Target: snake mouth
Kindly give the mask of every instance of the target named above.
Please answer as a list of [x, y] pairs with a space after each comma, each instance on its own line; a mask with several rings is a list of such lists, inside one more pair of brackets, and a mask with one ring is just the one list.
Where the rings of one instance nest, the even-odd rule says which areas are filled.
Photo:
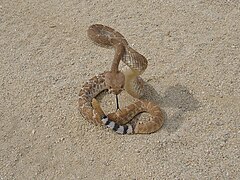
[[113, 89], [108, 89], [108, 92], [115, 95], [119, 95], [123, 90], [124, 89], [117, 89], [119, 90]]

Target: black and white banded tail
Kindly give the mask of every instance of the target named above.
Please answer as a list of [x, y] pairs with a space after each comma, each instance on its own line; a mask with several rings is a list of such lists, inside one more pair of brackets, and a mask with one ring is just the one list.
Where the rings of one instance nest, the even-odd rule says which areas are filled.
[[103, 116], [102, 116], [101, 120], [104, 124], [107, 127], [111, 129], [117, 133], [120, 134], [133, 134], [133, 129], [132, 125], [128, 124], [124, 125], [120, 125], [117, 123], [111, 120], [105, 115]]

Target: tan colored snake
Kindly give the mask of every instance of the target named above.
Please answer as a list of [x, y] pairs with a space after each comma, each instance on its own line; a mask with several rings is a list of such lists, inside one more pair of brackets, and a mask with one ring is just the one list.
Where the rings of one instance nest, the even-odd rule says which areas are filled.
[[[158, 105], [149, 101], [139, 99], [143, 94], [143, 80], [139, 77], [147, 67], [148, 62], [145, 57], [129, 46], [127, 40], [120, 33], [109, 27], [98, 24], [90, 26], [87, 32], [90, 39], [102, 46], [109, 46], [114, 47], [115, 51], [114, 59], [112, 63], [111, 70], [94, 77], [84, 84], [79, 94], [79, 106], [81, 114], [90, 122], [97, 124], [103, 124], [120, 134], [145, 133], [151, 133], [160, 129], [163, 124], [163, 115]], [[116, 95], [120, 93], [124, 89], [132, 96], [140, 100], [138, 101], [116, 112], [105, 115], [99, 103], [95, 98], [99, 93], [107, 89]], [[138, 114], [143, 112], [147, 112], [152, 116], [148, 121], [139, 121], [134, 124], [126, 124], [129, 122]], [[119, 64], [121, 60], [131, 69], [123, 74], [118, 68]]]

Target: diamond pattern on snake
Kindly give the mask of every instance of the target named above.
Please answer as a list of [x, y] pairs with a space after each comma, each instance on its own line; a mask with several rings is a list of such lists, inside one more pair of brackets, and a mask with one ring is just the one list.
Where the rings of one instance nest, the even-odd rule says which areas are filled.
[[[149, 134], [155, 132], [161, 128], [163, 124], [163, 114], [159, 106], [153, 102], [141, 98], [144, 94], [143, 87], [144, 89], [144, 82], [140, 76], [144, 72], [147, 67], [148, 63], [147, 59], [142, 55], [130, 47], [124, 36], [110, 27], [99, 24], [95, 24], [90, 26], [87, 32], [88, 36], [92, 41], [101, 46], [108, 46], [114, 48], [115, 52], [110, 71], [107, 71], [95, 76], [85, 83], [82, 87], [79, 94], [79, 108], [82, 116], [90, 122], [99, 125], [104, 125], [119, 134]], [[116, 95], [116, 100], [118, 100], [118, 95], [124, 90], [126, 90], [128, 94], [135, 98], [137, 101], [121, 109], [117, 105], [117, 111], [109, 114], [105, 114], [96, 98], [104, 89]], [[133, 123], [132, 120], [135, 116], [144, 112], [149, 113], [152, 117], [147, 121], [138, 121]], [[129, 70], [123, 72], [119, 70], [119, 66], [120, 60], [129, 67]]]

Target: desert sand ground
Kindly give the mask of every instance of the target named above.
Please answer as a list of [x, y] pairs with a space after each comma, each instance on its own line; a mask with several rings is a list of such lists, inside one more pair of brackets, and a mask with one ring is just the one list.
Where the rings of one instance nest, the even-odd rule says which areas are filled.
[[[59, 1], [55, 0], [34, 0], [19, 1], [0, 0], [0, 82], [1, 86], [0, 97], [0, 180], [13, 179], [238, 179], [240, 175], [240, 37], [240, 4], [238, 0], [221, 1], [199, 0], [184, 1], [173, 0], [169, 1], [141, 0], [126, 1], [82, 0]], [[80, 115], [78, 107], [78, 94], [82, 84], [95, 75], [109, 69], [114, 54], [113, 50], [97, 46], [88, 39], [86, 32], [89, 25], [99, 23], [113, 27], [125, 36], [131, 46], [146, 57], [150, 63], [142, 77], [148, 84], [153, 94], [152, 99], [159, 104], [165, 115], [165, 123], [158, 132], [148, 135], [119, 135], [103, 127], [90, 124]], [[107, 112], [114, 106], [114, 96], [108, 95], [101, 101]], [[119, 96], [121, 105], [128, 100], [124, 94]]]

